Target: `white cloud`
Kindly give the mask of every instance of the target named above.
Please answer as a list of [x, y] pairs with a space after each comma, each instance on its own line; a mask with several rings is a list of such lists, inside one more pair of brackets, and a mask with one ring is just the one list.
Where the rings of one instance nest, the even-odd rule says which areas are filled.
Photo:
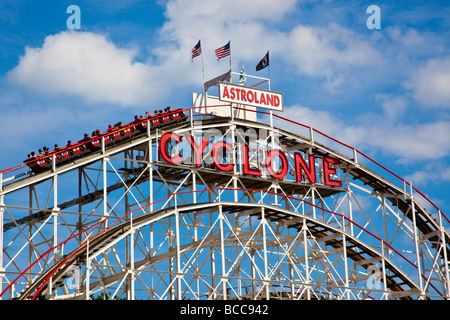
[[257, 62], [268, 49], [282, 59], [298, 73], [326, 78], [328, 88], [334, 88], [349, 80], [344, 73], [350, 68], [371, 65], [380, 59], [377, 51], [371, 47], [370, 43], [359, 38], [354, 32], [334, 24], [324, 27], [296, 25], [290, 30], [277, 30], [276, 26], [296, 7], [296, 0], [277, 2], [267, 0], [261, 1], [210, 1], [196, 2], [195, 6], [188, 0], [173, 0], [166, 3], [166, 21], [158, 33], [159, 45], [148, 48], [152, 55], [144, 62], [136, 61], [138, 48], [119, 48], [104, 35], [87, 32], [64, 32], [46, 37], [41, 48], [27, 47], [24, 55], [17, 66], [9, 72], [9, 79], [22, 88], [45, 95], [69, 95], [82, 98], [89, 103], [113, 103], [121, 105], [141, 106], [160, 102], [177, 88], [195, 85], [201, 88], [201, 71], [199, 59], [191, 63], [190, 52], [197, 40], [202, 39], [203, 54], [206, 80], [226, 71], [228, 64], [223, 61], [217, 62], [213, 51], [230, 40], [234, 67], [245, 61]]
[[[392, 121], [386, 121], [387, 116], [373, 114], [358, 118], [343, 118], [336, 114], [323, 111], [317, 111], [301, 106], [285, 107], [284, 117], [312, 127], [330, 136], [367, 154], [371, 154], [376, 151], [396, 157], [395, 161], [412, 163], [426, 159], [430, 160], [439, 159], [450, 155], [450, 121], [440, 121], [433, 123], [419, 123], [403, 124]], [[290, 129], [298, 132], [298, 128], [291, 125]]]
[[405, 176], [405, 181], [413, 181], [415, 185], [425, 185], [434, 181], [450, 181], [450, 167], [444, 167], [441, 165], [434, 163], [431, 165], [425, 166], [424, 170], [419, 170], [409, 175]]
[[392, 121], [396, 120], [406, 112], [408, 105], [408, 101], [405, 97], [399, 96], [395, 96], [387, 94], [376, 94], [376, 100], [382, 100], [382, 108], [384, 112], [387, 117], [387, 120]]
[[273, 59], [281, 58], [285, 64], [285, 72], [325, 78], [325, 89], [333, 89], [353, 80], [354, 76], [350, 77], [348, 71], [354, 68], [378, 65], [381, 61], [381, 56], [369, 40], [361, 37], [355, 32], [333, 23], [326, 26], [319, 26], [303, 25], [299, 21], [291, 29], [277, 28], [277, 23], [288, 17], [290, 12], [295, 9], [296, 1], [237, 1], [207, 1], [194, 7], [190, 1], [177, 0], [168, 2], [166, 14], [167, 20], [160, 34], [165, 38], [180, 44], [180, 48], [191, 46], [185, 49], [190, 50], [196, 40], [202, 38], [205, 66], [205, 70], [212, 70], [211, 76], [216, 74], [223, 70], [216, 61], [213, 50], [231, 40], [232, 60], [238, 63], [252, 61], [258, 62], [268, 49]]
[[[242, 61], [246, 62], [262, 58], [266, 51], [284, 44], [285, 34], [277, 30], [272, 24], [278, 22], [295, 7], [296, 0], [277, 1], [261, 0], [242, 1], [236, 0], [196, 1], [194, 6], [192, 1], [180, 0], [175, 0], [167, 2], [165, 15], [167, 19], [160, 31], [160, 38], [165, 40], [164, 44], [155, 50], [156, 55], [167, 61], [177, 53], [185, 56], [185, 60], [179, 60], [183, 63], [190, 62], [189, 57], [190, 51], [197, 41], [201, 39], [206, 78], [214, 77], [221, 73], [225, 72], [228, 67], [228, 58], [218, 61], [213, 51], [231, 40], [231, 54], [234, 68], [241, 65]], [[199, 61], [194, 61], [195, 68], [199, 69]]]
[[237, 0], [218, 0], [214, 1], [206, 0], [199, 0], [194, 3], [189, 0], [172, 0], [167, 2], [166, 9], [166, 17], [172, 21], [177, 22], [186, 21], [186, 17], [193, 18], [192, 22], [207, 19], [212, 21], [216, 21], [216, 24], [228, 23], [231, 25], [237, 22], [258, 20], [275, 21], [279, 21], [284, 14], [294, 9], [297, 0], [286, 0], [277, 2], [269, 0], [249, 0], [245, 1]]
[[[177, 88], [195, 84], [202, 88], [199, 58], [191, 64], [190, 53], [196, 41], [201, 37], [205, 61], [207, 67], [206, 78], [215, 76], [228, 68], [226, 61], [217, 63], [213, 50], [230, 40], [229, 35], [233, 35], [232, 51], [234, 57], [248, 57], [249, 48], [258, 48], [257, 41], [263, 39], [267, 30], [259, 20], [270, 21], [278, 20], [295, 5], [295, 0], [291, 0], [278, 3], [271, 1], [221, 1], [198, 3], [194, 5], [189, 1], [177, 0], [166, 3], [166, 15], [167, 19], [158, 36], [161, 41], [157, 46], [148, 47], [153, 55], [143, 62], [136, 61], [138, 50], [134, 48], [119, 48], [104, 35], [90, 32], [81, 32], [71, 31], [47, 36], [41, 48], [27, 48], [18, 65], [8, 73], [9, 80], [23, 89], [43, 95], [66, 95], [78, 97], [91, 104], [107, 102], [122, 105], [141, 106], [160, 102]], [[254, 39], [253, 43], [248, 43], [248, 39]], [[259, 56], [265, 51], [258, 51]], [[255, 10], [255, 4], [259, 9]], [[240, 63], [239, 58], [235, 60]]]
[[419, 103], [426, 107], [431, 107], [450, 108], [450, 57], [440, 59], [431, 59], [423, 66], [414, 71], [410, 79], [406, 83], [407, 87], [412, 90], [415, 100]]
[[410, 162], [419, 161], [425, 159], [438, 159], [450, 155], [450, 122], [446, 121], [442, 121], [431, 123], [398, 124], [382, 123], [375, 120], [371, 127], [369, 127], [370, 133], [369, 144], [391, 154], [398, 156], [401, 161]]
[[17, 66], [9, 72], [8, 76], [11, 81], [25, 89], [42, 94], [63, 94], [81, 97], [91, 103], [106, 102], [112, 102], [120, 104], [140, 104], [151, 98], [152, 92], [161, 89], [156, 81], [151, 77], [155, 77], [155, 71], [148, 65], [133, 61], [137, 50], [118, 48], [103, 35], [86, 32], [62, 32], [58, 34], [46, 37], [42, 48], [35, 48], [27, 47], [24, 55]]
[[397, 43], [400, 43], [409, 47], [414, 46], [418, 46], [423, 45], [426, 41], [426, 40], [423, 35], [418, 32], [417, 30], [410, 28], [404, 29], [398, 26], [393, 26], [395, 27], [388, 27], [387, 30], [388, 35]]
[[339, 72], [350, 67], [368, 66], [380, 63], [380, 54], [371, 46], [370, 42], [361, 39], [353, 32], [335, 24], [331, 24], [326, 27], [307, 26], [299, 25], [293, 29], [286, 40], [285, 46], [280, 47], [279, 51], [283, 54], [288, 61], [296, 67], [299, 73], [314, 76], [324, 76], [331, 79], [338, 77]]

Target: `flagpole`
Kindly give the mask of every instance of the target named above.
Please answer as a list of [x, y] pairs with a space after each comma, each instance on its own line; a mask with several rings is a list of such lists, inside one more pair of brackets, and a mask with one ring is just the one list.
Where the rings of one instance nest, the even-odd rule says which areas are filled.
[[205, 81], [205, 75], [204, 70], [203, 55], [203, 49], [200, 55], [201, 55], [201, 58], [202, 70], [203, 80], [203, 84]]
[[[268, 72], [269, 86], [269, 91], [270, 89], [270, 62], [268, 65]], [[269, 50], [268, 49], [267, 54], [269, 54]]]
[[[203, 50], [202, 50], [200, 55], [201, 57], [202, 70], [203, 82], [202, 81], [203, 85], [205, 87], [205, 74], [204, 69], [203, 54]], [[205, 101], [204, 103], [205, 109], [206, 111], [207, 99], [207, 90], [208, 89], [204, 88], [205, 91]]]
[[230, 52], [229, 56], [230, 70], [230, 74], [232, 69], [231, 56], [231, 41], [229, 41]]
[[[268, 89], [271, 90], [270, 83], [270, 61], [267, 67], [268, 67]], [[271, 109], [270, 112], [270, 125], [273, 129], [273, 113]], [[268, 49], [267, 54], [269, 57], [269, 51]], [[272, 140], [273, 142], [273, 139]]]
[[[230, 71], [230, 83], [232, 83], [232, 72], [231, 55], [231, 42], [229, 39], [229, 61], [230, 67], [229, 65]], [[231, 119], [234, 120], [234, 115], [232, 103], [230, 103], [231, 115]]]

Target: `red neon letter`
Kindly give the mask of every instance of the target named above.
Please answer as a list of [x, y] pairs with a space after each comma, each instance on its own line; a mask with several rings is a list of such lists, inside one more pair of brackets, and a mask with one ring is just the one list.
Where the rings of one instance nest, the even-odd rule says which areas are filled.
[[232, 151], [233, 149], [231, 145], [224, 141], [218, 141], [220, 142], [216, 142], [213, 146], [212, 153], [213, 161], [215, 165], [219, 170], [226, 171], [230, 171], [234, 168], [234, 164], [228, 163], [230, 164], [221, 164], [218, 157], [218, 151], [220, 148], [224, 148], [229, 151]]
[[254, 92], [249, 90], [247, 93], [247, 98], [248, 102], [253, 102], [254, 97], [253, 93]]
[[179, 154], [172, 158], [168, 151], [168, 144], [170, 140], [174, 140], [175, 142], [180, 143], [182, 139], [181, 138], [181, 137], [176, 134], [172, 132], [167, 132], [162, 135], [160, 139], [159, 148], [160, 155], [162, 156], [164, 160], [170, 163], [175, 164], [176, 164], [182, 161], [182, 156], [180, 155]]
[[248, 156], [249, 149], [247, 144], [244, 144], [243, 147], [243, 173], [245, 174], [252, 175], [261, 176], [261, 172], [259, 169], [255, 168], [250, 168], [249, 161], [249, 154]]
[[199, 146], [196, 144], [194, 138], [190, 135], [187, 136], [188, 140], [188, 141], [191, 147], [194, 152], [194, 156], [195, 166], [200, 167], [202, 166], [202, 154], [204, 150], [209, 142], [210, 141], [202, 139], [201, 145]]
[[223, 97], [229, 98], [228, 88], [225, 86], [224, 85], [223, 92]]
[[315, 184], [316, 182], [315, 160], [315, 158], [313, 154], [309, 154], [309, 168], [308, 166], [303, 158], [299, 152], [294, 153], [295, 170], [296, 180], [299, 182], [304, 180], [304, 175], [301, 173], [304, 172], [310, 183]]
[[230, 98], [234, 100], [235, 98], [235, 88], [233, 87], [230, 88], [231, 97]]
[[274, 95], [273, 97], [274, 101], [273, 99], [274, 102], [274, 106], [279, 106], [280, 102], [280, 100], [278, 96]]
[[[279, 150], [269, 150], [267, 153], [265, 162], [266, 168], [269, 174], [272, 178], [278, 179], [282, 179], [287, 175], [288, 169], [288, 161], [286, 156], [283, 151]], [[280, 158], [281, 162], [281, 169], [279, 172], [275, 172], [272, 167], [272, 158], [275, 154], [276, 155]]]
[[336, 174], [336, 169], [330, 167], [330, 164], [339, 164], [340, 160], [337, 158], [325, 156], [323, 158], [324, 184], [330, 186], [340, 187], [342, 186], [342, 182], [340, 180], [336, 180], [330, 179], [330, 175], [332, 174]]
[[253, 91], [254, 97], [254, 99], [255, 103], [259, 103], [258, 99], [258, 95], [256, 91], [254, 93]]
[[240, 93], [241, 91], [241, 101], [247, 101], [246, 98], [246, 93], [245, 89], [241, 89]]
[[262, 104], [266, 104], [267, 106], [267, 103], [265, 99], [265, 94], [263, 93], [261, 93], [260, 100], [261, 105]]
[[266, 95], [266, 105], [270, 105], [273, 106], [273, 96], [268, 93]]

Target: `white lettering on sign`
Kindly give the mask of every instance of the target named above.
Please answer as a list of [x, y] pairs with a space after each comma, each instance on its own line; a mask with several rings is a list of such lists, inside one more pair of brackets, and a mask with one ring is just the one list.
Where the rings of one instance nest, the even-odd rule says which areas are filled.
[[219, 100], [226, 102], [252, 106], [274, 110], [279, 111], [283, 111], [283, 94], [278, 92], [271, 91], [248, 87], [227, 83], [219, 82]]

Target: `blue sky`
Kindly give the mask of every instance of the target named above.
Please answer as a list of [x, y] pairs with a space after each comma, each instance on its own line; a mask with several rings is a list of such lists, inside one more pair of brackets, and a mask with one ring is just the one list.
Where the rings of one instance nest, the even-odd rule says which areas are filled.
[[[190, 50], [202, 38], [205, 75], [208, 80], [228, 70], [228, 60], [215, 61], [214, 50], [231, 40], [232, 69], [238, 72], [243, 62], [249, 74], [267, 76], [266, 70], [255, 72], [254, 67], [269, 49], [271, 88], [284, 93], [285, 109], [282, 115], [316, 128], [366, 153], [413, 184], [449, 215], [450, 149], [450, 3], [446, 1], [337, 1], [303, 0], [197, 1], [193, 0], [125, 1], [16, 1], [5, 0], [0, 3], [0, 134], [0, 168], [5, 169], [21, 163], [28, 153], [42, 147], [77, 139], [97, 128], [105, 129], [109, 123], [132, 121], [134, 115], [162, 106], [190, 107], [192, 92], [202, 92], [202, 79], [200, 58], [191, 63]], [[81, 13], [81, 30], [68, 30], [66, 21], [71, 16], [66, 11], [71, 4], [79, 6]], [[381, 30], [368, 29], [366, 22], [371, 15], [365, 12], [369, 5], [377, 5], [381, 10]]]

